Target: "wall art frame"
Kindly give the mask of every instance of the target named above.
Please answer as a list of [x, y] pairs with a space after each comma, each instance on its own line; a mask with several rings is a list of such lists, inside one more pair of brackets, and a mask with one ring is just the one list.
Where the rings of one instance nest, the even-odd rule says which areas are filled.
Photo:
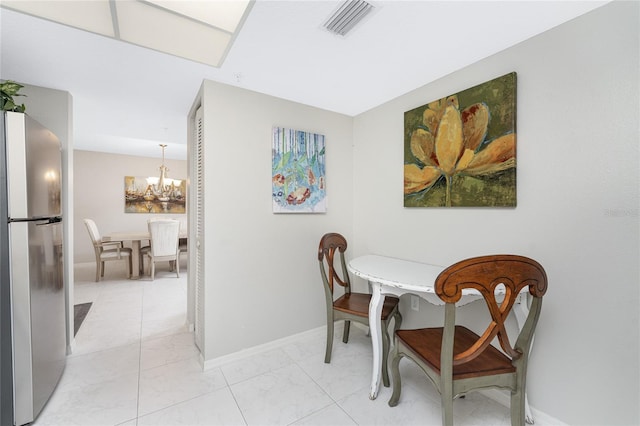
[[125, 176], [124, 181], [124, 189], [125, 213], [175, 214], [182, 214], [186, 213], [186, 179], [170, 179], [163, 176], [157, 177]]
[[272, 207], [274, 213], [325, 213], [327, 208], [326, 179], [325, 135], [280, 127], [272, 127]]
[[516, 91], [517, 77], [515, 71], [505, 75], [405, 112], [404, 117], [404, 207], [517, 207], [516, 165]]

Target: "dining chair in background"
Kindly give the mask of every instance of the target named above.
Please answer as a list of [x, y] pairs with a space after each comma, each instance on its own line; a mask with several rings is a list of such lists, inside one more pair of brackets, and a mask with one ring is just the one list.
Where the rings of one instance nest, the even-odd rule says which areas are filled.
[[139, 274], [141, 277], [144, 273], [144, 260], [147, 256], [150, 249], [150, 239], [148, 245], [142, 245], [142, 241], [141, 240], [141, 245], [139, 250], [138, 261]]
[[[391, 363], [393, 390], [389, 405], [397, 406], [401, 392], [401, 378], [399, 370], [399, 363], [402, 357], [410, 358], [422, 369], [441, 394], [442, 418], [443, 425], [453, 425], [453, 399], [472, 390], [495, 387], [510, 390], [511, 425], [524, 425], [527, 363], [535, 328], [540, 315], [542, 300], [547, 288], [547, 278], [543, 267], [533, 259], [515, 255], [493, 255], [473, 258], [457, 262], [443, 271], [435, 281], [435, 292], [445, 302], [444, 327], [395, 331], [395, 347]], [[460, 300], [464, 289], [472, 289], [480, 292], [491, 316], [487, 326], [479, 335], [461, 325], [456, 325], [456, 302]], [[531, 301], [528, 316], [514, 344], [507, 334], [505, 322], [521, 291], [526, 288]], [[491, 344], [495, 337], [500, 344], [502, 352]]]
[[148, 226], [150, 237], [150, 245], [148, 251], [145, 251], [145, 255], [149, 258], [149, 274], [153, 280], [155, 276], [155, 263], [161, 261], [169, 261], [173, 271], [174, 264], [177, 277], [179, 278], [179, 239], [180, 223], [176, 220], [148, 220]]
[[[347, 246], [347, 241], [343, 236], [337, 233], [327, 233], [320, 240], [318, 252], [318, 259], [325, 292], [327, 315], [327, 335], [325, 359], [325, 363], [330, 363], [331, 359], [334, 330], [334, 322], [344, 320], [343, 342], [348, 343], [351, 320], [369, 326], [369, 306], [371, 294], [352, 292], [350, 279], [346, 264], [345, 253]], [[402, 322], [402, 317], [398, 308], [399, 298], [387, 295], [384, 302], [381, 316], [383, 336], [383, 382], [385, 386], [389, 387], [389, 378], [387, 366], [387, 361], [390, 344], [388, 329], [391, 319], [394, 318], [394, 330], [399, 329]], [[337, 284], [344, 289], [344, 293], [334, 300], [334, 289]], [[339, 263], [335, 256], [339, 252]]]
[[184, 252], [184, 254], [188, 254], [188, 239], [186, 238], [179, 238], [179, 253], [181, 256]]
[[[144, 259], [147, 255], [150, 249], [150, 245], [140, 247], [139, 262], [139, 273], [142, 274], [144, 273]], [[185, 236], [184, 238], [179, 238], [179, 254], [188, 253], [188, 240]], [[187, 228], [187, 223], [185, 219], [177, 219], [173, 218], [172, 220], [178, 220], [180, 223], [179, 232], [182, 236], [182, 230]], [[174, 263], [170, 262], [171, 271], [175, 270], [174, 269]], [[165, 220], [163, 219], [149, 219], [152, 220]]]
[[123, 247], [122, 242], [103, 242], [96, 224], [92, 219], [84, 219], [84, 222], [90, 236], [94, 248], [96, 260], [96, 282], [99, 282], [100, 277], [104, 277], [104, 270], [105, 266], [104, 262], [109, 261], [123, 260], [127, 259], [129, 268], [128, 273], [128, 278], [130, 278], [132, 273], [132, 249]]
[[[184, 237], [180, 237], [179, 240], [179, 256], [178, 261], [180, 260], [180, 256], [184, 253], [184, 254], [188, 254], [188, 238]], [[188, 228], [188, 223], [186, 218], [178, 218], [180, 219], [175, 219], [180, 222], [180, 234], [183, 235], [183, 231], [186, 231]]]
[[[144, 275], [144, 259], [147, 257], [150, 250], [150, 238], [148, 241], [148, 245], [142, 245], [140, 246], [138, 259], [139, 259], [139, 273], [141, 276]], [[152, 219], [148, 219], [147, 223], [151, 221], [160, 220], [167, 220], [161, 218], [155, 219], [157, 218], [150, 218]]]

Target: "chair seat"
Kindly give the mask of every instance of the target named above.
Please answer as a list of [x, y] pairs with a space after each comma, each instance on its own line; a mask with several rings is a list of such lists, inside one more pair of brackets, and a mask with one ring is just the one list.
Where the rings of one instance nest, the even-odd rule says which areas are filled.
[[111, 249], [103, 250], [100, 254], [101, 260], [106, 260], [117, 259], [131, 256], [132, 252], [131, 248], [122, 248], [118, 249]]
[[[371, 294], [361, 293], [349, 293], [343, 295], [333, 302], [333, 309], [361, 317], [368, 318], [369, 305], [371, 298]], [[398, 297], [387, 296], [384, 301], [381, 318], [383, 321], [388, 319], [399, 302]]]
[[[443, 328], [425, 328], [412, 330], [398, 330], [395, 335], [411, 352], [421, 358], [440, 374]], [[453, 365], [453, 380], [501, 374], [515, 373], [516, 369], [509, 358], [490, 344], [477, 358], [461, 365]], [[454, 354], [460, 353], [472, 346], [480, 338], [477, 334], [463, 326], [455, 326]]]

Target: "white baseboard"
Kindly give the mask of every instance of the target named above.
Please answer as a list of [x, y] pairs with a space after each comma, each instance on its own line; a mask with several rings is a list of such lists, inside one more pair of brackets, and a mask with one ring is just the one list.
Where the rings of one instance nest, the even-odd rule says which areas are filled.
[[281, 347], [289, 343], [297, 340], [307, 335], [314, 334], [326, 329], [326, 326], [322, 326], [317, 328], [289, 336], [260, 345], [249, 348], [233, 353], [209, 360], [204, 360], [200, 354], [200, 362], [204, 371], [214, 368], [233, 362], [240, 360], [277, 348]]
[[[530, 405], [531, 411], [534, 418], [534, 422], [539, 424], [559, 426], [568, 426], [567, 424], [537, 409]], [[497, 389], [488, 389], [484, 390], [480, 390], [479, 392], [502, 405], [509, 407], [510, 405], [510, 398], [506, 391], [502, 391]]]

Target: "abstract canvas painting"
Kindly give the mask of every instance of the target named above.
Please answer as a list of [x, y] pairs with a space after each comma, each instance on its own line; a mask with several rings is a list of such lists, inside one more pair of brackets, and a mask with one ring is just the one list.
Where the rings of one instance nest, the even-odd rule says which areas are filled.
[[274, 127], [272, 138], [272, 189], [273, 213], [326, 213], [325, 142], [324, 135], [278, 127]]
[[404, 116], [404, 207], [516, 207], [516, 72], [506, 75], [440, 99], [406, 112]]

